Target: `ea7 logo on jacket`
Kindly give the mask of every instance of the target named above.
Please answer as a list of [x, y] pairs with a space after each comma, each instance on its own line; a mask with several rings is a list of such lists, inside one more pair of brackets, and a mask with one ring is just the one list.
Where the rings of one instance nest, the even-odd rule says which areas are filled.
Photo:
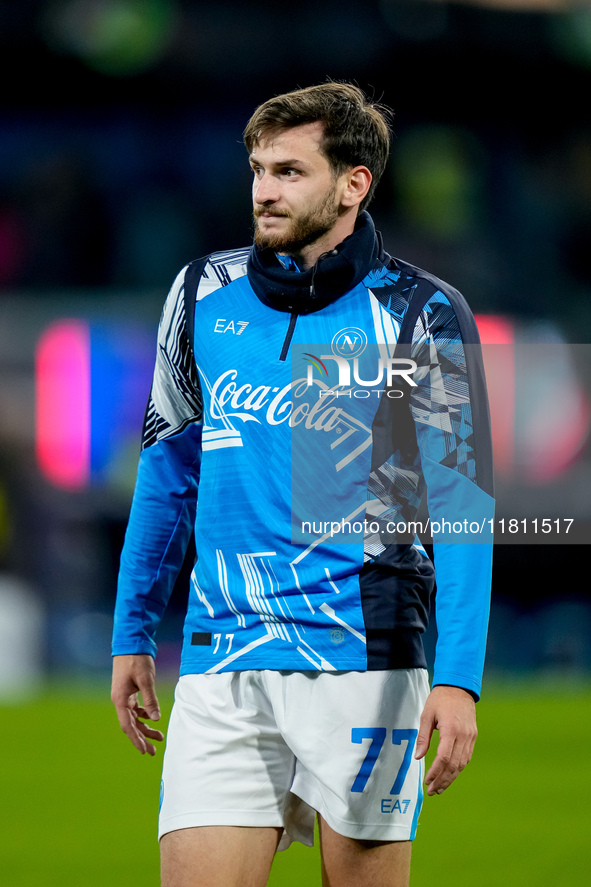
[[229, 320], [221, 318], [222, 319], [217, 319], [216, 323], [214, 327], [214, 332], [221, 333], [229, 332], [235, 335], [241, 335], [244, 330], [249, 324], [249, 322]]

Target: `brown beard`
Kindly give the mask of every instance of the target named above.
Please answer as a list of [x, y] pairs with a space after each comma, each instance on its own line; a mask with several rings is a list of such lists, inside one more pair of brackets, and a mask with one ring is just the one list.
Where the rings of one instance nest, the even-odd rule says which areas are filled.
[[[259, 207], [254, 211], [255, 243], [261, 249], [267, 248], [290, 255], [298, 254], [305, 246], [315, 242], [333, 228], [339, 217], [338, 207], [335, 202], [336, 187], [332, 187], [319, 203], [305, 214], [295, 217], [287, 212], [274, 212], [272, 207]], [[265, 212], [269, 212], [274, 215], [291, 219], [291, 224], [285, 232], [266, 235], [259, 230], [258, 217]]]

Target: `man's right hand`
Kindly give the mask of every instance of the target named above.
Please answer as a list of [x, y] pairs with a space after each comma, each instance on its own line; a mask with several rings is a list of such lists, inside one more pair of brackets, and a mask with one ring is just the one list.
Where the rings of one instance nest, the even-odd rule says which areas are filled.
[[[164, 737], [161, 732], [150, 727], [140, 719], [160, 720], [160, 711], [155, 689], [155, 667], [153, 658], [146, 654], [114, 656], [111, 698], [116, 709], [121, 728], [136, 748], [143, 754], [155, 755], [156, 749], [149, 740], [162, 741]], [[142, 703], [140, 707], [137, 694], [141, 692]]]

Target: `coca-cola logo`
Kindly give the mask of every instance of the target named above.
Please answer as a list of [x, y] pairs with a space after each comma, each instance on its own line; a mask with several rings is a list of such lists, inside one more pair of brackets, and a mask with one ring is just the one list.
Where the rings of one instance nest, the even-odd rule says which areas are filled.
[[[269, 424], [275, 426], [287, 422], [291, 428], [304, 422], [305, 428], [324, 431], [330, 431], [338, 425], [343, 410], [333, 402], [337, 397], [325, 396], [312, 403], [304, 396], [309, 392], [309, 384], [307, 378], [299, 378], [291, 381], [282, 387], [274, 387], [266, 385], [253, 386], [249, 383], [239, 384], [237, 369], [229, 369], [220, 375], [212, 387], [210, 413], [212, 420], [221, 420], [238, 419], [244, 422], [253, 421], [260, 423], [264, 420]], [[320, 389], [327, 389], [323, 382], [315, 381]]]

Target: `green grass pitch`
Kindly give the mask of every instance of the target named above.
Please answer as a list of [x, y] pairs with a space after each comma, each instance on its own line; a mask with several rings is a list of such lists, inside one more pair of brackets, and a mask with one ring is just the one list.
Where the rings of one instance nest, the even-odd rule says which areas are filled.
[[[591, 716], [591, 687], [579, 685], [569, 690], [530, 685], [489, 688], [478, 708], [480, 734], [473, 761], [459, 779], [443, 796], [426, 799], [413, 852], [411, 887], [583, 887], [589, 883], [591, 863], [591, 767], [589, 763]], [[54, 686], [27, 703], [1, 706], [2, 736], [0, 839], [0, 879], [4, 887], [116, 887], [139, 882], [144, 887], [158, 887], [158, 854], [155, 832], [160, 776], [161, 750], [155, 759], [139, 756], [120, 732], [108, 699], [107, 681], [101, 688]], [[296, 845], [276, 857], [270, 883], [274, 887], [320, 885], [318, 851]], [[171, 690], [159, 688], [166, 721], [171, 702]]]

